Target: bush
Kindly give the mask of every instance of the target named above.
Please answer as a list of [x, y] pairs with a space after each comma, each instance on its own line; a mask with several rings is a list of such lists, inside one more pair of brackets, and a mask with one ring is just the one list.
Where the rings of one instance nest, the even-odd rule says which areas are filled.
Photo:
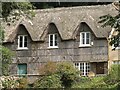
[[60, 75], [61, 79], [60, 79], [62, 83], [62, 85], [66, 88], [70, 87], [68, 88], [72, 87], [72, 86], [77, 80], [79, 76], [79, 74], [78, 70], [74, 67], [73, 63], [69, 62], [60, 62], [62, 63], [58, 63], [57, 67], [58, 65], [57, 70], [57, 74]]
[[2, 60], [1, 58], [2, 61], [0, 63], [2, 62], [1, 66], [2, 64], [2, 75], [8, 76], [9, 74], [9, 66], [12, 62], [12, 59], [11, 59], [13, 55], [13, 52], [9, 50], [9, 49], [5, 47], [0, 45], [0, 51], [2, 54]]
[[108, 75], [105, 77], [104, 81], [108, 84], [113, 84], [120, 83], [120, 65], [112, 65]]
[[50, 75], [55, 73], [56, 71], [56, 67], [57, 67], [55, 62], [48, 61], [46, 64], [41, 66], [39, 72], [40, 70], [40, 74], [43, 75]]
[[60, 77], [56, 74], [51, 75], [45, 76], [35, 82], [34, 87], [37, 88], [61, 88], [61, 84]]
[[28, 86], [28, 81], [26, 77], [20, 77], [17, 81], [19, 84], [17, 88], [27, 88]]
[[2, 83], [1, 88], [17, 88], [19, 84], [16, 80], [19, 78], [12, 76], [3, 76], [1, 77], [0, 78], [0, 82]]
[[38, 80], [38, 81], [35, 82], [34, 87], [47, 88], [53, 88], [66, 87], [64, 88], [72, 87], [72, 84], [76, 82], [79, 76], [78, 70], [75, 68], [74, 67], [73, 63], [67, 62], [56, 63], [52, 62], [48, 62], [44, 65], [45, 66], [40, 69], [44, 74], [43, 78]]

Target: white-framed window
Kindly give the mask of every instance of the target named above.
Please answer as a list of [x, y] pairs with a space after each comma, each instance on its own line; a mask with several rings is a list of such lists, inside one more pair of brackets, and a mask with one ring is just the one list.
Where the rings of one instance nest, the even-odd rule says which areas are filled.
[[90, 71], [90, 63], [86, 62], [81, 62], [79, 63], [75, 63], [75, 67], [79, 69], [81, 72], [82, 77], [83, 76], [87, 76]]
[[113, 61], [112, 64], [120, 64], [120, 61]]
[[28, 49], [28, 39], [27, 35], [19, 35], [18, 38], [18, 49]]
[[91, 33], [89, 32], [80, 32], [80, 47], [83, 46], [91, 46]]
[[49, 34], [49, 48], [58, 48], [58, 43], [57, 34]]

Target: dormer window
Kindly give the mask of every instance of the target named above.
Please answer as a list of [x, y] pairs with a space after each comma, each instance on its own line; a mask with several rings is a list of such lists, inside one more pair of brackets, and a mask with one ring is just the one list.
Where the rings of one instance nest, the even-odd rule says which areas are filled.
[[18, 38], [18, 49], [29, 49], [27, 48], [28, 44], [28, 40], [27, 35], [19, 35]]
[[90, 45], [91, 43], [91, 36], [90, 32], [80, 32], [80, 47], [83, 46], [92, 46]]
[[58, 48], [58, 45], [57, 34], [49, 34], [49, 48]]

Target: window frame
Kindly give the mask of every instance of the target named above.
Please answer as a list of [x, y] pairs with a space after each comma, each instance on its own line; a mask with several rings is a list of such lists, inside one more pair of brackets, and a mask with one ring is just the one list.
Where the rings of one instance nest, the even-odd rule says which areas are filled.
[[[91, 66], [89, 62], [76, 62], [76, 63], [74, 63], [75, 67], [78, 68], [80, 71], [83, 71], [83, 72], [81, 72], [81, 74], [82, 76], [87, 76], [89, 73], [91, 69]], [[82, 67], [83, 70], [81, 70], [81, 66], [84, 66]], [[88, 68], [88, 66], [90, 67]], [[83, 64], [83, 65], [80, 65]], [[87, 70], [87, 73], [86, 70]], [[75, 64], [77, 64], [75, 65]], [[89, 65], [87, 66], [87, 65]], [[77, 66], [76, 66], [77, 65]]]
[[[26, 35], [18, 35], [18, 49], [17, 47], [18, 51], [20, 49], [28, 49], [28, 36]], [[27, 37], [27, 47], [24, 46], [25, 42], [25, 39], [23, 38]], [[20, 47], [20, 37], [22, 37], [22, 47]]]
[[[91, 46], [91, 33], [89, 32], [80, 32], [80, 42], [79, 47], [87, 47]], [[85, 44], [87, 43], [87, 37], [86, 39], [87, 33], [89, 33], [89, 44]], [[82, 41], [83, 39], [82, 34], [84, 34], [84, 43], [85, 43], [84, 45]]]
[[[49, 35], [49, 47], [47, 48], [58, 48], [58, 36], [55, 32], [55, 34], [50, 34]], [[52, 43], [53, 46], [51, 46], [51, 40], [50, 39], [51, 35], [52, 35], [53, 40]], [[55, 39], [55, 36], [57, 36], [57, 39]], [[57, 45], [55, 45], [55, 42], [57, 42]]]

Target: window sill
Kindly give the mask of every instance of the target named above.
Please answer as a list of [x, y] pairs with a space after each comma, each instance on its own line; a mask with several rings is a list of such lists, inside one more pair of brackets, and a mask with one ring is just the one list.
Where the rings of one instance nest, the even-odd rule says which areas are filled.
[[17, 50], [28, 50], [28, 48], [17, 48]]
[[79, 45], [79, 47], [93, 47], [90, 45]]
[[57, 49], [58, 47], [59, 46], [55, 46], [51, 47], [48, 47], [48, 49]]

